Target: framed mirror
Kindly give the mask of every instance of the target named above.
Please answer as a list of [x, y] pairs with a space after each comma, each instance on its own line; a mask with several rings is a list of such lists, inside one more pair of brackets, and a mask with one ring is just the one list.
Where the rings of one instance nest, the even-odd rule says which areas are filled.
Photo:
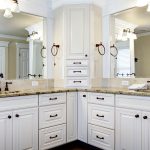
[[39, 79], [43, 77], [44, 68], [45, 64], [46, 52], [46, 48], [43, 43], [44, 37], [44, 18], [24, 13], [13, 13], [13, 17], [11, 18], [5, 18], [3, 15], [4, 11], [0, 9], [0, 73], [2, 73], [5, 79], [32, 79], [34, 78]]
[[130, 9], [122, 11], [112, 15], [113, 21], [111, 28], [112, 27], [113, 32], [112, 38], [113, 36], [113, 42], [117, 48], [119, 54], [115, 57], [111, 56], [111, 73], [113, 77], [118, 78], [149, 78], [150, 76], [150, 71], [149, 67], [150, 61], [150, 12], [147, 12], [147, 7], [135, 7]]

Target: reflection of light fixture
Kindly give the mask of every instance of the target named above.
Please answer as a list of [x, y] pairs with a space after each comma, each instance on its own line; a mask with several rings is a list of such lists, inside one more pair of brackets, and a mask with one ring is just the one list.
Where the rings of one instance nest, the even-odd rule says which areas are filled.
[[5, 9], [4, 17], [8, 18], [12, 18], [13, 16], [12, 12], [20, 13], [18, 12], [20, 12], [18, 0], [2, 0], [2, 2], [0, 3], [2, 3], [0, 8], [3, 9]]
[[147, 5], [148, 4], [148, 0], [137, 0], [136, 6], [138, 7], [142, 7]]
[[127, 29], [123, 29], [122, 38], [121, 40], [123, 41], [127, 41], [127, 39], [135, 39], [133, 40], [137, 39], [137, 37], [135, 33], [133, 32], [128, 28]]
[[32, 33], [28, 35], [27, 40], [27, 41], [32, 40], [40, 39], [39, 38], [38, 32], [32, 31]]
[[4, 17], [7, 18], [12, 18], [13, 16], [13, 15], [10, 8], [8, 8], [5, 10]]

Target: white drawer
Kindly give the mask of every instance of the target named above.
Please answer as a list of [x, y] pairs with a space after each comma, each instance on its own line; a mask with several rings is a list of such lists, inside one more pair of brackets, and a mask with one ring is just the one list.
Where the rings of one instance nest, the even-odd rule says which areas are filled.
[[65, 124], [57, 126], [44, 129], [40, 130], [39, 133], [39, 150], [44, 150], [52, 148], [66, 143], [66, 125]]
[[128, 108], [142, 110], [150, 111], [150, 97], [142, 96], [134, 96], [120, 95], [116, 95], [116, 105], [117, 107]]
[[100, 127], [99, 127], [92, 125], [89, 124], [88, 127], [88, 144], [92, 145], [105, 150], [114, 150], [114, 131], [112, 130]]
[[84, 76], [88, 76], [88, 71], [87, 67], [83, 68], [75, 68], [71, 67], [73, 68], [67, 68], [67, 76], [74, 77]]
[[66, 64], [67, 62], [67, 66], [77, 67], [88, 66], [88, 60], [85, 60], [78, 59], [74, 60], [67, 60]]
[[69, 87], [87, 87], [88, 85], [88, 79], [87, 78], [83, 79], [82, 77], [82, 79], [80, 78], [76, 79], [78, 78], [73, 79], [71, 78], [66, 80], [66, 85]]
[[114, 129], [114, 107], [102, 106], [93, 104], [89, 104], [88, 107], [88, 122], [95, 125], [102, 126], [108, 128]]
[[66, 93], [56, 93], [52, 94], [47, 94], [39, 95], [39, 106], [49, 105], [56, 104], [66, 103]]
[[90, 93], [90, 95], [89, 102], [92, 103], [104, 105], [107, 105], [114, 106], [114, 94], [110, 94], [96, 93]]
[[49, 106], [41, 107], [39, 109], [39, 127], [40, 129], [43, 128], [52, 126], [61, 124], [66, 123], [66, 104], [60, 104], [58, 105]]
[[24, 96], [12, 97], [0, 98], [0, 111], [4, 111], [8, 110], [19, 109], [25, 108], [36, 107], [38, 106], [38, 95], [33, 95], [29, 96]]

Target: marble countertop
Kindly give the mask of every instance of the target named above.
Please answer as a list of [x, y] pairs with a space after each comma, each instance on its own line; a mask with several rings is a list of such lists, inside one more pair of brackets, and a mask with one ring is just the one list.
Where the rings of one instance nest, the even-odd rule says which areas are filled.
[[52, 89], [47, 89], [43, 90], [39, 89], [32, 89], [20, 91], [1, 92], [0, 93], [0, 98], [8, 97], [23, 96], [33, 95], [42, 94], [58, 93], [65, 92], [74, 92], [78, 91], [85, 92], [95, 92], [99, 93], [116, 94], [128, 95], [137, 96], [150, 96], [150, 90], [142, 90], [138, 91], [130, 90], [122, 88], [99, 88], [83, 89], [75, 89], [59, 88], [50, 88]]

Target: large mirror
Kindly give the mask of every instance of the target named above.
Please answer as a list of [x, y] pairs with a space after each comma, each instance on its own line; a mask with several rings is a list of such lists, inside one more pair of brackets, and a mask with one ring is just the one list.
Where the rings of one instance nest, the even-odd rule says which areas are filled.
[[[136, 7], [131, 9], [130, 9], [114, 14], [113, 13], [112, 20], [112, 29], [113, 36], [112, 34], [113, 40], [113, 44], [117, 47], [118, 55], [115, 57], [111, 55], [111, 71], [112, 77], [121, 78], [149, 78], [150, 76], [150, 71], [149, 67], [150, 63], [150, 12], [147, 12], [147, 7]], [[113, 48], [111, 51], [114, 52]]]
[[46, 48], [43, 43], [43, 34], [44, 34], [43, 30], [44, 24], [43, 26], [44, 18], [38, 16], [34, 16], [29, 14], [23, 13], [13, 13], [13, 17], [12, 18], [8, 18], [4, 17], [4, 11], [1, 10], [0, 13], [0, 74], [3, 74], [4, 78], [7, 79], [31, 79], [35, 78], [38, 79], [43, 77], [44, 67], [45, 67], [44, 60], [46, 56], [45, 55]]

